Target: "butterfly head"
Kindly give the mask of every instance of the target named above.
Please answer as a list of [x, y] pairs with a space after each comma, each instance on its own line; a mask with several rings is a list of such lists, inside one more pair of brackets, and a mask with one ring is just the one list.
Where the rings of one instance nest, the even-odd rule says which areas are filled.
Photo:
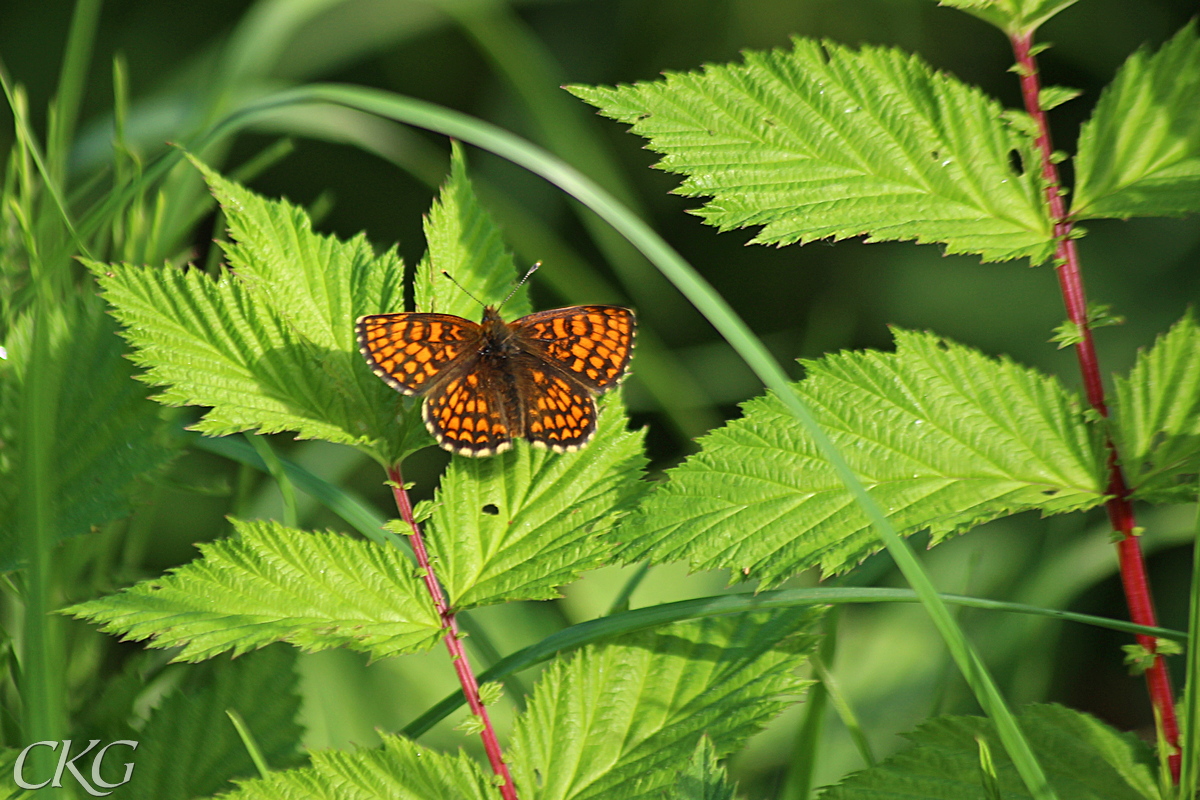
[[499, 307], [489, 305], [484, 307], [480, 324], [488, 341], [495, 343], [507, 341], [511, 335], [510, 325], [504, 321], [500, 314]]

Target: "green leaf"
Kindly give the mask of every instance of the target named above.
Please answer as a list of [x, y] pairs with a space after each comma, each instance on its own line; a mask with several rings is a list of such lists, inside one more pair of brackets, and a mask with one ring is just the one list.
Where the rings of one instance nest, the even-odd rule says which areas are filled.
[[173, 661], [198, 661], [226, 651], [240, 654], [276, 641], [287, 641], [308, 652], [343, 646], [380, 657], [429, 649], [441, 635], [438, 617], [415, 576], [415, 565], [396, 548], [329, 533], [310, 533], [289, 529], [269, 521], [233, 521], [238, 536], [198, 546], [203, 557], [161, 578], [143, 581], [117, 594], [71, 606], [64, 612], [99, 623], [102, 629], [161, 648], [183, 647]]
[[1144, 48], [1131, 55], [1102, 95], [1092, 116], [1081, 128], [1076, 163], [1077, 182], [1071, 215], [1077, 219], [1117, 217], [1181, 215], [1200, 211], [1200, 42], [1195, 21], [1188, 24], [1154, 55]]
[[[1038, 163], [1028, 138], [1001, 121], [1002, 107], [975, 88], [932, 70], [918, 58], [888, 49], [866, 47], [856, 52], [841, 46], [796, 39], [793, 51], [748, 52], [744, 64], [707, 66], [702, 72], [668, 74], [664, 80], [615, 88], [569, 87], [575, 94], [649, 139], [649, 148], [665, 155], [659, 167], [688, 176], [678, 191], [683, 195], [714, 198], [697, 214], [722, 230], [763, 225], [753, 242], [779, 244], [866, 235], [868, 241], [910, 240], [945, 243], [949, 253], [979, 253], [986, 261], [1028, 257], [1038, 264], [1053, 251], [1053, 231], [1032, 166]], [[1009, 163], [1014, 151], [1027, 169], [1017, 174]]]
[[[1085, 340], [1084, 327], [1070, 320], [1066, 320], [1054, 329], [1054, 334], [1049, 341], [1058, 345], [1058, 350], [1078, 345]], [[1123, 316], [1111, 314], [1111, 305], [1089, 303], [1087, 310], [1087, 327], [1093, 330], [1097, 328], [1124, 324], [1125, 320]]]
[[701, 737], [694, 754], [686, 769], [679, 775], [674, 786], [667, 795], [668, 800], [734, 800], [734, 787], [727, 783], [725, 769], [718, 764], [715, 750], [709, 737]]
[[1125, 655], [1122, 661], [1131, 676], [1141, 676], [1157, 661], [1157, 653], [1138, 643], [1120, 646]]
[[[418, 269], [414, 284], [415, 309], [453, 314], [471, 319], [478, 319], [482, 313], [479, 303], [498, 304], [513, 290], [515, 275], [513, 256], [505, 247], [499, 228], [481, 205], [467, 176], [465, 158], [460, 145], [456, 141], [453, 145], [450, 176], [431, 208], [424, 227], [428, 249]], [[523, 287], [505, 305], [506, 317], [519, 317], [531, 312], [527, 293]], [[456, 285], [442, 274], [444, 269], [461, 285]]]
[[[991, 359], [978, 352], [925, 333], [896, 331], [897, 353], [870, 351], [840, 353], [806, 364], [808, 378], [792, 384], [901, 534], [930, 529], [933, 543], [993, 518], [1033, 509], [1049, 514], [1092, 507], [1104, 501], [1104, 459], [1099, 437], [1082, 420], [1077, 399], [1050, 378], [1005, 359]], [[882, 546], [864, 514], [794, 416], [773, 394], [746, 403], [743, 417], [701, 439], [702, 451], [669, 472], [670, 477], [618, 531], [627, 562], [647, 558], [656, 563], [686, 559], [696, 570], [729, 567], [770, 587], [802, 570], [819, 564], [827, 574], [845, 571]]]
[[[86, 297], [57, 306], [50, 315], [50, 358], [58, 397], [53, 451], [47, 455], [55, 481], [48, 494], [53, 499], [59, 538], [80, 535], [131, 513], [132, 497], [140, 479], [165, 464], [175, 454], [178, 443], [169, 437], [155, 405], [147, 400], [145, 387], [133, 380], [123, 343], [95, 298]], [[21, 558], [16, 540], [17, 504], [20, 494], [29, 490], [20, 482], [23, 447], [15, 438], [32, 343], [30, 316], [16, 321], [3, 345], [8, 355], [0, 363], [0, 572], [14, 569]]]
[[217, 281], [196, 270], [155, 269], [121, 265], [92, 265], [103, 272], [99, 282], [117, 317], [126, 327], [126, 336], [135, 347], [134, 362], [148, 369], [143, 378], [150, 383], [167, 387], [154, 398], [171, 406], [193, 405], [212, 406], [194, 428], [214, 437], [253, 428], [265, 433], [294, 430], [302, 437], [353, 443], [364, 440], [349, 424], [340, 426], [334, 420], [342, 404], [335, 385], [321, 368], [315, 354], [272, 308], [254, 298], [238, 278], [226, 272]]
[[1085, 329], [1079, 324], [1071, 320], [1066, 320], [1054, 329], [1054, 334], [1049, 341], [1056, 344], [1059, 350], [1076, 346], [1086, 341]]
[[612, 394], [601, 401], [597, 432], [590, 445], [575, 453], [555, 454], [519, 441], [511, 451], [489, 458], [455, 457], [442, 477], [428, 527], [430, 548], [436, 555], [436, 571], [455, 608], [467, 608], [517, 599], [547, 599], [559, 596], [557, 588], [575, 579], [584, 571], [602, 565], [610, 555], [611, 545], [603, 537], [619, 517], [630, 511], [647, 489], [641, 474], [647, 462], [642, 449], [643, 431], [629, 432], [622, 402]]
[[382, 748], [372, 749], [360, 748], [352, 751], [330, 750], [312, 752], [310, 767], [270, 774], [266, 779], [255, 779], [242, 783], [238, 791], [222, 796], [222, 800], [376, 800], [383, 797], [392, 800], [492, 800], [499, 795], [477, 762], [461, 752], [451, 755], [430, 750], [402, 737], [384, 735]]
[[796, 695], [807, 683], [793, 674], [800, 658], [816, 647], [815, 626], [822, 613], [812, 609], [753, 613], [679, 623], [624, 637], [605, 645], [589, 646], [568, 659], [557, 660], [540, 679], [525, 713], [517, 721], [508, 755], [517, 789], [543, 800], [576, 800], [619, 797], [628, 800], [658, 797], [691, 758], [702, 735], [710, 736], [718, 755], [732, 751], [788, 704], [783, 695]]
[[1200, 328], [1189, 313], [1179, 321], [1148, 350], [1140, 352], [1129, 377], [1116, 377], [1115, 435], [1127, 480], [1136, 497], [1154, 502], [1186, 502], [1196, 498], [1196, 481], [1200, 471]]
[[[307, 342], [325, 351], [357, 353], [353, 320], [375, 304], [388, 305], [402, 301], [403, 265], [394, 249], [377, 256], [363, 233], [346, 242], [314, 233], [306, 212], [286, 201], [268, 200], [223, 177], [193, 158], [225, 214], [231, 241], [221, 244], [235, 275], [259, 298], [269, 302]], [[359, 370], [351, 370], [336, 362], [325, 365], [332, 373], [344, 375], [348, 387]]]
[[1030, 33], [1051, 18], [1066, 8], [1074, 4], [1078, 0], [939, 0], [939, 5], [955, 7], [981, 19], [1010, 34]]
[[264, 432], [294, 431], [301, 437], [359, 445], [381, 462], [391, 464], [428, 441], [417, 414], [408, 413], [399, 396], [376, 378], [361, 358], [354, 337], [355, 316], [400, 304], [402, 266], [393, 251], [376, 257], [362, 234], [347, 242], [313, 233], [305, 212], [284, 201], [265, 200], [197, 163], [222, 207], [236, 241], [223, 244], [231, 263], [215, 280], [195, 269], [181, 270], [90, 264], [136, 352], [134, 361], [147, 369], [144, 380], [166, 388], [155, 398], [169, 405], [211, 406], [195, 429], [214, 436], [254, 429]]
[[1082, 90], [1070, 87], [1052, 86], [1045, 86], [1038, 93], [1038, 103], [1043, 111], [1048, 111], [1082, 95]]
[[[221, 659], [189, 668], [181, 687], [164, 698], [151, 714], [144, 728], [133, 738], [140, 742], [136, 753], [118, 752], [136, 763], [135, 774], [121, 796], [136, 800], [186, 800], [233, 789], [229, 779], [255, 776], [255, 767], [225, 710], [233, 709], [242, 716], [271, 767], [278, 769], [297, 765], [302, 728], [294, 721], [300, 709], [295, 668], [296, 654], [290, 647], [274, 646], [231, 660]], [[112, 782], [121, 778], [122, 766], [108, 781]]]
[[[941, 717], [928, 721], [907, 737], [915, 746], [885, 760], [878, 766], [855, 774], [821, 794], [821, 800], [899, 800], [918, 797], [930, 800], [969, 800], [985, 798], [977, 738], [987, 739], [1004, 797], [1009, 800], [1030, 797], [998, 740], [992, 723], [983, 717]], [[1086, 714], [1055, 705], [1027, 706], [1018, 718], [1037, 755], [1059, 800], [1162, 800], [1156, 787], [1154, 757], [1149, 747], [1131, 734], [1121, 734]]]

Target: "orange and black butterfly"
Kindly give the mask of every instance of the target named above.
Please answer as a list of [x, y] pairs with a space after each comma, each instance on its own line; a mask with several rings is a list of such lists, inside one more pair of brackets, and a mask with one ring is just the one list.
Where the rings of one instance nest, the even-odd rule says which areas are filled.
[[459, 455], [486, 456], [510, 450], [514, 438], [527, 438], [533, 445], [557, 452], [575, 451], [585, 445], [595, 433], [597, 414], [594, 396], [610, 390], [621, 380], [631, 358], [636, 326], [634, 312], [619, 306], [589, 305], [541, 311], [505, 323], [495, 306], [485, 307], [480, 324], [455, 315], [416, 312], [369, 315], [357, 319], [356, 328], [360, 350], [377, 376], [405, 395], [424, 395], [422, 419], [441, 447]]

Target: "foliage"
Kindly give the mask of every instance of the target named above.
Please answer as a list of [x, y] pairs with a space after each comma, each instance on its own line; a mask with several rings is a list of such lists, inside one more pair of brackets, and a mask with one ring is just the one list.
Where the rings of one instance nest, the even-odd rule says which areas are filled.
[[[474, 648], [444, 672], [508, 664], [504, 685], [486, 684], [519, 797], [732, 800], [736, 792], [721, 760], [753, 750], [752, 739], [811, 685], [797, 671], [815, 650], [824, 607], [745, 592], [734, 610], [696, 603], [692, 620], [663, 601], [666, 570], [641, 571], [604, 601], [611, 613], [563, 631], [576, 617], [545, 621], [546, 602], [605, 578], [586, 574], [611, 563], [686, 564], [774, 588], [814, 567], [841, 580], [870, 582], [872, 567], [855, 570], [891, 536], [927, 532], [929, 546], [1026, 511], [1077, 517], [1110, 499], [1109, 439], [1135, 497], [1152, 505], [1193, 501], [1199, 468], [1200, 329], [1187, 314], [1117, 378], [1111, 419], [1086, 410], [1065, 379], [932, 333], [895, 329], [895, 350], [850, 349], [803, 361], [804, 378], [744, 403], [740, 418], [714, 428], [658, 481], [647, 481], [646, 433], [628, 424], [653, 396], [682, 431], [700, 394], [681, 382], [673, 405], [669, 375], [688, 375], [647, 324], [671, 302], [647, 280], [639, 257], [586, 214], [612, 222], [693, 299], [715, 325], [767, 350], [689, 266], [620, 204], [559, 161], [479, 121], [354, 86], [306, 86], [275, 92], [277, 46], [354, 1], [259, 4], [210, 63], [218, 75], [173, 140], [187, 144], [145, 156], [147, 116], [131, 115], [124, 61], [114, 63], [110, 164], [99, 170], [86, 133], [69, 152], [99, 3], [80, 0], [43, 148], [23, 91], [0, 72], [17, 132], [0, 194], [0, 618], [0, 773], [31, 738], [137, 738], [136, 777], [120, 797], [185, 798], [230, 791], [233, 798], [495, 798], [497, 778], [440, 732], [419, 742], [380, 731], [380, 746], [300, 752], [314, 697], [359, 689], [352, 680], [318, 680], [344, 649], [374, 660], [420, 655], [456, 626]], [[685, 196], [708, 198], [696, 214], [718, 230], [757, 227], [753, 242], [779, 246], [823, 239], [939, 243], [947, 253], [1045, 264], [1061, 244], [1047, 206], [1033, 119], [900, 49], [794, 39], [789, 49], [746, 51], [742, 61], [614, 88], [575, 85], [569, 90], [645, 137]], [[595, 302], [619, 296], [574, 248], [521, 215], [524, 184], [488, 189], [493, 164], [469, 175], [463, 146], [451, 143], [448, 173], [421, 226], [426, 248], [410, 276], [396, 247], [317, 231], [324, 206], [269, 198], [242, 185], [292, 147], [283, 141], [223, 175], [230, 134], [251, 123], [339, 138], [399, 162], [421, 143], [382, 132], [385, 119], [412, 122], [489, 146], [566, 189], [587, 208], [582, 225], [640, 303], [647, 350], [636, 366], [634, 391], [602, 398], [597, 436], [582, 452], [558, 455], [526, 446], [484, 460], [431, 453], [417, 398], [402, 398], [370, 373], [354, 339], [357, 316], [415, 308], [472, 317], [507, 298], [525, 262], [562, 255], [548, 287]], [[970, 688], [991, 717], [933, 715], [910, 736], [911, 747], [822, 791], [821, 798], [973, 797], [1164, 798], [1171, 792], [1150, 748], [1085, 714], [1055, 705], [1026, 706], [1015, 723], [968, 639], [928, 604]], [[1078, 138], [1071, 220], [1196, 212], [1200, 42], [1193, 22], [1160, 49], [1135, 52], [1100, 98]], [[190, 424], [206, 453], [236, 454], [230, 434], [296, 434], [255, 439], [257, 460], [284, 489], [287, 525], [272, 520], [270, 488], [257, 490], [249, 467], [198, 478], [196, 464], [168, 467], [183, 444], [175, 425]], [[391, 490], [427, 496], [416, 513], [431, 560], [400, 547], [408, 522], [381, 524], [377, 510], [333, 481], [362, 480], [363, 466], [421, 478]], [[947, 0], [1015, 38], [1026, 37], [1074, 0]], [[1054, 577], [1037, 562], [1063, 558], [1058, 571], [1087, 569], [1024, 532], [1011, 583], [1048, 617], [1074, 594], [1031, 591]], [[495, 35], [521, 23], [500, 4], [457, 5], [452, 16], [499, 60]], [[441, 684], [403, 678], [375, 696], [400, 696], [405, 716], [446, 714]], [[587, 124], [556, 127], [545, 102], [529, 100], [550, 141], [611, 165]], [[368, 538], [300, 529], [326, 526], [287, 483], [300, 475]], [[933, 646], [914, 667], [891, 650], [873, 686], [940, 672]], [[833, 680], [834, 627], [815, 672], [853, 728], [860, 726]], [[191, 500], [218, 494], [233, 533], [203, 524]], [[1077, 347], [1109, 316], [1061, 324], [1055, 341]], [[214, 197], [220, 250], [192, 264], [211, 210]], [[503, 308], [508, 320], [531, 311], [530, 285], [517, 286]], [[1052, 637], [1005, 640], [1016, 653], [1054, 652]], [[1079, 96], [1071, 87], [1045, 87], [1037, 98], [1046, 110]], [[163, 545], [171, 536], [200, 550], [190, 564]], [[813, 718], [801, 746], [828, 748]], [[1002, 553], [996, 526], [973, 537]], [[440, 585], [449, 609], [436, 608], [428, 590]], [[553, 75], [533, 57], [523, 74]], [[769, 789], [736, 775], [751, 797]], [[541, 674], [512, 672], [548, 660]], [[611, 194], [631, 196], [610, 173]]]
[[[140, 483], [163, 466], [174, 454], [178, 443], [164, 431], [157, 407], [146, 400], [146, 392], [129, 378], [131, 373], [111, 320], [93, 298], [72, 299], [54, 309], [49, 319], [53, 374], [45, 376], [55, 384], [58, 419], [51, 462], [57, 466], [49, 495], [54, 499], [58, 538], [77, 536], [129, 515]], [[20, 475], [27, 457], [16, 434], [22, 410], [19, 404], [27, 389], [33, 342], [33, 315], [26, 313], [16, 317], [2, 344], [9, 357], [0, 362], [0, 571], [16, 569], [22, 557], [16, 527], [19, 516]]]
[[302, 769], [275, 773], [265, 779], [247, 782], [238, 791], [226, 796], [234, 800], [290, 800], [294, 798], [330, 800], [364, 800], [368, 798], [389, 797], [401, 800], [483, 800], [494, 796], [494, 791], [479, 764], [461, 752], [453, 756], [430, 750], [402, 737], [386, 736], [381, 749], [362, 748], [351, 752], [334, 750], [313, 753], [311, 766]]
[[702, 738], [690, 763], [687, 770], [679, 775], [676, 785], [668, 796], [673, 800], [734, 800], [733, 788], [725, 782], [725, 770], [719, 765], [710, 740]]
[[588, 570], [608, 562], [611, 546], [605, 534], [645, 494], [646, 484], [639, 480], [646, 460], [642, 453], [642, 433], [627, 431], [624, 410], [617, 400], [602, 402], [597, 432], [585, 452], [557, 455], [519, 443], [513, 450], [490, 459], [455, 458], [441, 479], [428, 527], [431, 549], [438, 555], [439, 576], [457, 607], [466, 608], [517, 599], [547, 599], [558, 596], [558, 589]]
[[[930, 529], [933, 544], [984, 521], [1027, 509], [1052, 514], [1092, 507], [1103, 501], [1103, 452], [1095, 433], [1084, 423], [1077, 400], [1049, 377], [926, 334], [896, 331], [897, 352], [842, 353], [806, 363], [807, 377], [794, 385], [902, 534]], [[729, 567], [770, 587], [803, 569], [819, 565], [826, 574], [844, 572], [881, 546], [864, 514], [806, 433], [777, 398], [769, 396], [746, 403], [742, 418], [704, 437], [701, 452], [670, 472], [671, 478], [623, 527], [624, 559], [660, 562], [687, 559], [695, 569]]]
[[[413, 288], [416, 309], [476, 318], [481, 312], [476, 298], [497, 304], [509, 294], [514, 267], [512, 256], [505, 247], [499, 228], [477, 198], [467, 174], [465, 158], [461, 146], [454, 142], [449, 176], [425, 219], [424, 230], [428, 249], [417, 270]], [[531, 312], [526, 287], [522, 286], [504, 306], [507, 315], [518, 317]], [[396, 310], [382, 305], [377, 311]], [[457, 284], [445, 278], [443, 272], [449, 274]]]
[[[750, 614], [681, 623], [616, 639], [609, 644], [587, 647], [570, 658], [559, 660], [540, 679], [527, 710], [518, 721], [509, 758], [520, 795], [546, 800], [571, 800], [596, 797], [650, 798], [677, 780], [688, 787], [682, 773], [694, 774], [693, 752], [706, 740], [708, 754], [729, 752], [770, 718], [804, 683], [791, 674], [796, 657], [809, 651], [816, 641], [810, 631], [820, 615], [807, 610]], [[433, 752], [405, 739], [388, 736], [382, 750], [314, 753], [312, 766], [249, 782], [231, 797], [239, 799], [321, 797], [490, 798], [481, 768], [473, 760]]]
[[539, 800], [569, 800], [601, 797], [650, 798], [671, 781], [671, 772], [686, 764], [702, 734], [712, 737], [717, 754], [725, 754], [744, 741], [787, 703], [780, 696], [797, 693], [804, 684], [792, 674], [796, 658], [816, 645], [810, 630], [820, 616], [804, 609], [677, 623], [652, 632], [633, 634], [610, 645], [586, 648], [568, 661], [558, 661], [543, 677], [515, 731], [511, 750], [517, 785], [539, 786]]
[[165, 577], [144, 581], [118, 594], [65, 608], [66, 612], [101, 623], [102, 629], [136, 640], [151, 638], [154, 647], [181, 648], [172, 659], [199, 661], [230, 650], [236, 656], [275, 641], [287, 641], [307, 651], [343, 646], [381, 656], [424, 650], [436, 643], [441, 629], [436, 614], [416, 580], [412, 563], [395, 548], [329, 534], [304, 533], [269, 522], [233, 522], [238, 536], [201, 546], [201, 558]]
[[[825, 800], [883, 800], [887, 798], [920, 797], [932, 800], [955, 800], [987, 797], [981, 775], [979, 740], [990, 740], [1000, 789], [1004, 797], [1023, 798], [1030, 796], [995, 742], [995, 731], [987, 720], [977, 717], [939, 717], [926, 723], [907, 736], [914, 746], [870, 769], [858, 773], [820, 795]], [[1090, 716], [1060, 706], [1036, 705], [1027, 707], [1020, 716], [1021, 725], [1035, 745], [1058, 797], [1066, 800], [1155, 800], [1159, 797], [1154, 758], [1150, 748], [1131, 735], [1119, 733]]]
[[304, 212], [285, 201], [266, 201], [199, 165], [224, 210], [234, 242], [223, 244], [230, 266], [214, 279], [200, 271], [91, 263], [103, 291], [135, 348], [135, 362], [148, 368], [145, 380], [168, 388], [155, 397], [168, 405], [203, 405], [212, 407], [195, 427], [210, 436], [255, 429], [265, 433], [290, 430], [304, 437], [361, 445], [376, 458], [390, 463], [415, 447], [407, 438], [419, 432], [388, 388], [380, 384], [358, 356], [351, 322], [358, 316], [398, 305], [402, 299], [401, 264], [393, 251], [376, 257], [364, 235], [346, 243], [314, 233]]
[[1080, 218], [1179, 215], [1200, 212], [1200, 40], [1194, 20], [1153, 55], [1143, 49], [1129, 58], [1100, 99], [1093, 114], [1080, 131], [1077, 165], [1078, 180], [1072, 214]]
[[[302, 729], [295, 721], [300, 705], [295, 670], [296, 652], [276, 646], [233, 660], [217, 659], [191, 669], [178, 689], [164, 697], [141, 729], [130, 737], [140, 741], [135, 760], [137, 780], [126, 786], [127, 797], [160, 800], [179, 800], [231, 790], [230, 779], [248, 777], [254, 773], [254, 765], [226, 712], [237, 711], [246, 721], [268, 764], [279, 770], [294, 766], [301, 760], [298, 750]], [[181, 741], [196, 743], [181, 753], [176, 745]]]
[[[1051, 254], [1053, 237], [1031, 166], [1037, 162], [1029, 139], [1003, 119], [1001, 107], [976, 89], [930, 69], [919, 58], [883, 48], [864, 48], [857, 53], [839, 45], [796, 40], [791, 51], [747, 54], [744, 66], [709, 66], [701, 73], [669, 73], [663, 81], [614, 88], [572, 87], [572, 91], [649, 140], [651, 148], [665, 155], [658, 167], [688, 176], [678, 190], [682, 195], [714, 198], [697, 215], [722, 230], [761, 225], [755, 243], [782, 244], [865, 235], [868, 241], [909, 240], [944, 243], [948, 253], [976, 252], [989, 261], [1027, 257], [1039, 264]], [[1011, 152], [1018, 153], [1024, 169], [1016, 172], [1009, 162]]]
[[941, 0], [941, 4], [959, 8], [986, 21], [1010, 34], [1017, 34], [1031, 32], [1069, 6], [1078, 0]]
[[1116, 381], [1117, 407], [1116, 428], [1124, 465], [1132, 486], [1140, 498], [1160, 502], [1182, 501], [1196, 497], [1196, 480], [1200, 469], [1200, 330], [1190, 314], [1179, 321], [1148, 350], [1141, 352], [1129, 376]]

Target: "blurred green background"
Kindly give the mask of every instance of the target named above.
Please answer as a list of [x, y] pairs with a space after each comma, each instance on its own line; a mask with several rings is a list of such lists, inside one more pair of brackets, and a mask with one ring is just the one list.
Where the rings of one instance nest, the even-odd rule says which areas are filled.
[[[72, 167], [75, 183], [96, 171], [111, 155], [112, 59], [124, 55], [131, 86], [129, 137], [144, 158], [185, 137], [249, 97], [299, 82], [332, 81], [376, 87], [448, 106], [499, 124], [555, 151], [624, 196], [714, 284], [799, 377], [797, 360], [841, 348], [890, 347], [889, 325], [922, 328], [1057, 374], [1070, 386], [1078, 386], [1073, 354], [1047, 342], [1063, 315], [1053, 270], [943, 256], [937, 247], [849, 242], [779, 249], [745, 245], [751, 232], [718, 233], [685, 212], [698, 203], [669, 194], [678, 179], [655, 169], [641, 142], [557, 88], [562, 84], [631, 82], [738, 58], [740, 50], [785, 47], [793, 35], [901, 47], [1017, 106], [1019, 98], [1006, 40], [977, 19], [923, 0], [548, 0], [522, 3], [382, 0], [169, 3], [125, 0], [104, 4]], [[627, 388], [635, 423], [648, 425], [654, 468], [666, 468], [693, 450], [692, 437], [738, 413], [736, 404], [761, 392], [759, 384], [695, 311], [626, 247], [607, 238], [550, 186], [487, 154], [468, 149], [472, 173], [522, 264], [544, 260], [533, 289], [539, 308], [588, 300], [632, 303], [676, 379], [676, 409], [668, 416], [636, 368]], [[424, 251], [420, 221], [449, 162], [447, 141], [376, 120], [316, 109], [272, 120], [207, 157], [229, 171], [287, 136], [294, 149], [249, 182], [256, 191], [306, 205], [324, 230], [347, 237], [363, 229], [380, 248], [397, 243], [408, 264]], [[1124, 606], [1102, 514], [1046, 520], [1026, 515], [986, 526], [927, 554], [942, 589], [1124, 617]], [[935, 711], [976, 711], [919, 607], [860, 607], [843, 612], [834, 671], [881, 754], [902, 744], [896, 735]], [[1110, 304], [1127, 322], [1097, 334], [1102, 362], [1108, 373], [1126, 370], [1135, 354], [1200, 297], [1200, 221], [1195, 219], [1092, 223], [1080, 247], [1091, 300]], [[1121, 728], [1153, 730], [1144, 687], [1121, 666], [1122, 635], [970, 611], [961, 618], [1015, 702], [1053, 699], [1096, 713]], [[334, 650], [300, 658], [307, 742], [312, 748], [375, 742], [374, 728], [399, 728], [455, 685], [441, 651], [369, 665], [358, 655]], [[1039, 38], [1055, 45], [1041, 57], [1045, 83], [1079, 87], [1084, 95], [1052, 112], [1057, 147], [1068, 151], [1099, 92], [1126, 56], [1140, 45], [1157, 46], [1186, 22], [1196, 5], [1182, 0], [1083, 0], [1046, 25]], [[192, 559], [193, 543], [227, 534], [225, 515], [278, 516], [281, 500], [268, 479], [195, 451], [179, 459], [144, 511], [145, 548], [136, 574], [112, 578], [118, 585]], [[11, 78], [27, 87], [38, 131], [56, 82], [74, 4], [62, 0], [5, 0], [0, 6], [0, 56]], [[563, 626], [604, 612], [627, 573], [613, 568], [588, 576], [556, 603], [522, 604], [477, 613], [505, 653]], [[1183, 629], [1191, 509], [1143, 510], [1142, 522], [1162, 624]], [[389, 511], [382, 473], [348, 448], [274, 437], [282, 453]], [[799, 714], [793, 710], [734, 763], [734, 773], [750, 796], [774, 796]], [[721, 591], [727, 578], [656, 567], [632, 599], [635, 606]], [[861, 764], [838, 722], [833, 721], [817, 781], [832, 781]], [[427, 497], [446, 456], [432, 449], [415, 457], [405, 473]], [[212, 216], [180, 247], [199, 263], [211, 257]], [[301, 501], [304, 527], [345, 529], [347, 525], [315, 504]], [[426, 740], [443, 747], [476, 745], [444, 723]], [[879, 556], [868, 565], [885, 585], [898, 583]], [[12, 143], [11, 119], [4, 108], [0, 144]]]

